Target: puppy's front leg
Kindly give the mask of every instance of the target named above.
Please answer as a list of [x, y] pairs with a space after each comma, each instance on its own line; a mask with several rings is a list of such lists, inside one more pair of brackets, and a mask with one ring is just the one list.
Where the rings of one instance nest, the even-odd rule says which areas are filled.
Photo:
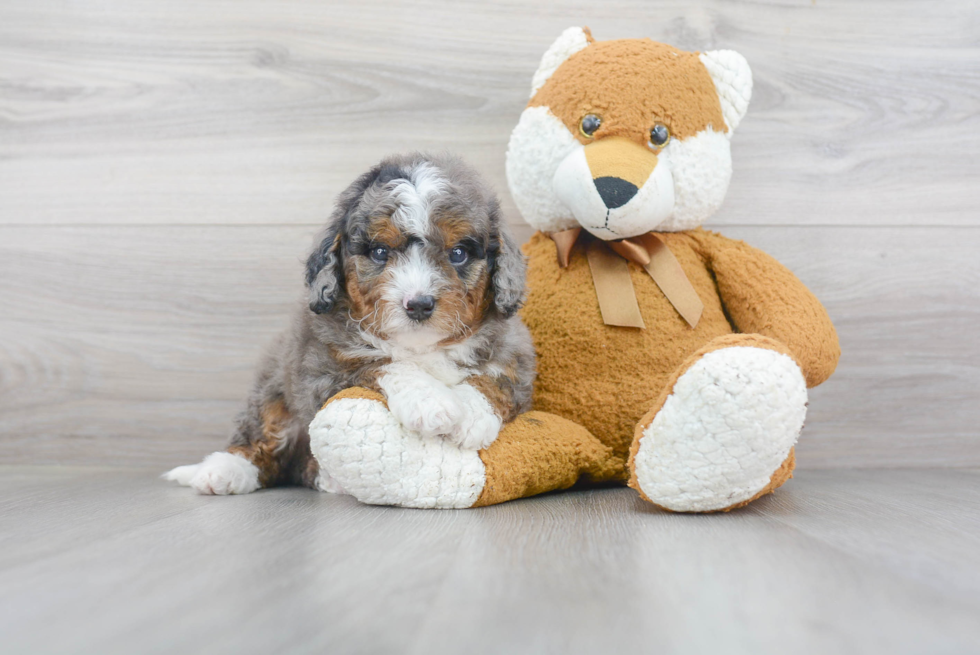
[[389, 409], [402, 426], [426, 436], [442, 436], [454, 434], [463, 416], [463, 410], [460, 400], [451, 388], [414, 363], [398, 362], [386, 366], [384, 372], [378, 379], [378, 385], [386, 397]]
[[513, 420], [521, 410], [515, 397], [514, 382], [506, 377], [496, 378], [485, 375], [471, 376], [460, 384], [448, 386], [414, 363], [396, 363], [387, 366], [383, 375], [378, 380], [379, 386], [387, 398], [389, 409], [402, 426], [426, 436], [444, 436], [464, 449], [479, 450], [487, 447], [496, 439], [504, 423]]
[[487, 447], [497, 438], [503, 423], [501, 416], [492, 405], [487, 396], [471, 383], [462, 383], [453, 388], [461, 406], [462, 416], [454, 432], [447, 436], [463, 449], [480, 450]]
[[[463, 448], [482, 449], [487, 447], [495, 441], [503, 425], [512, 421], [521, 413], [531, 409], [531, 382], [522, 383], [516, 367], [511, 372], [497, 375], [473, 375], [454, 388], [463, 406], [463, 416], [458, 429], [451, 437]], [[532, 376], [525, 376], [530, 380]]]

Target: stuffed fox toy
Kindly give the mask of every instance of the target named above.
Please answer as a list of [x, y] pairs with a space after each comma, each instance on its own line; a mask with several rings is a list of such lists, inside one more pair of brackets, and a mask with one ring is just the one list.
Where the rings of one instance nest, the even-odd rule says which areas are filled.
[[[522, 315], [533, 336], [539, 360], [533, 410], [504, 427], [496, 441], [483, 451], [466, 451], [446, 443], [424, 441], [399, 427], [376, 394], [357, 389], [343, 392], [324, 407], [310, 426], [311, 445], [321, 467], [361, 502], [421, 507], [467, 507], [487, 505], [587, 482], [627, 481], [645, 500], [670, 511], [703, 512], [734, 509], [774, 490], [792, 476], [795, 446], [806, 414], [807, 390], [830, 377], [840, 354], [835, 330], [823, 306], [791, 272], [763, 252], [700, 227], [722, 204], [732, 172], [729, 140], [746, 113], [753, 83], [747, 60], [733, 51], [686, 52], [646, 39], [595, 42], [587, 28], [570, 28], [549, 48], [532, 80], [531, 99], [512, 135], [507, 154], [507, 177], [515, 202], [536, 233], [523, 249], [528, 258], [528, 297]], [[397, 458], [379, 456], [381, 440], [400, 453]]]

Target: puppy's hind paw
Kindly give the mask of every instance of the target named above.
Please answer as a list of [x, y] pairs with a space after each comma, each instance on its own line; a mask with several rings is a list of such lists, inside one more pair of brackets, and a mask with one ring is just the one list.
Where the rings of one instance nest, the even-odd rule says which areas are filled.
[[260, 488], [259, 469], [252, 463], [240, 455], [226, 452], [215, 452], [208, 456], [199, 464], [176, 467], [162, 475], [163, 479], [174, 481], [183, 486], [191, 487], [201, 494], [210, 495], [226, 495], [250, 493]]
[[175, 482], [182, 486], [190, 486], [191, 482], [201, 467], [201, 464], [179, 466], [161, 475], [162, 479]]

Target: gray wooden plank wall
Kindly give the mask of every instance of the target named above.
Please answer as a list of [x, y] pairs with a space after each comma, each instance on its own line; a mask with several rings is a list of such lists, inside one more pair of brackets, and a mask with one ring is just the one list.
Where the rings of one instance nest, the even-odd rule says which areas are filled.
[[980, 6], [970, 0], [830, 2], [464, 2], [109, 0], [98, 3], [0, 3], [0, 463], [170, 464], [191, 460], [223, 443], [264, 344], [280, 330], [300, 293], [302, 260], [334, 197], [351, 179], [387, 152], [417, 149], [459, 151], [499, 188], [509, 220], [528, 236], [506, 189], [502, 166], [508, 136], [528, 96], [530, 78], [544, 49], [566, 26], [588, 24], [598, 39], [647, 36], [689, 49], [734, 48], [748, 57], [757, 80], [752, 107], [733, 142], [736, 170], [726, 205], [709, 226], [762, 247], [789, 266], [824, 300], [839, 327], [844, 353], [837, 375], [813, 393], [799, 466], [980, 466], [980, 79]]

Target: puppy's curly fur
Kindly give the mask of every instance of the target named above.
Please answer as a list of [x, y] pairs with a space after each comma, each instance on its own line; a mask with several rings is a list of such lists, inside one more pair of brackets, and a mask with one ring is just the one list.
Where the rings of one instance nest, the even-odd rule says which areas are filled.
[[[310, 453], [307, 426], [325, 401], [346, 387], [361, 386], [383, 392], [394, 415], [411, 429], [452, 439], [463, 447], [478, 448], [490, 445], [501, 425], [530, 408], [535, 362], [529, 333], [515, 314], [525, 298], [525, 260], [500, 218], [498, 200], [475, 172], [455, 157], [414, 154], [388, 158], [357, 179], [343, 193], [306, 265], [307, 302], [297, 312], [291, 328], [278, 339], [264, 360], [227, 452], [213, 453], [200, 464], [174, 468], [164, 476], [205, 493], [246, 493], [262, 487], [284, 484], [315, 486], [319, 468]], [[462, 417], [466, 412], [485, 413], [485, 417]]]

